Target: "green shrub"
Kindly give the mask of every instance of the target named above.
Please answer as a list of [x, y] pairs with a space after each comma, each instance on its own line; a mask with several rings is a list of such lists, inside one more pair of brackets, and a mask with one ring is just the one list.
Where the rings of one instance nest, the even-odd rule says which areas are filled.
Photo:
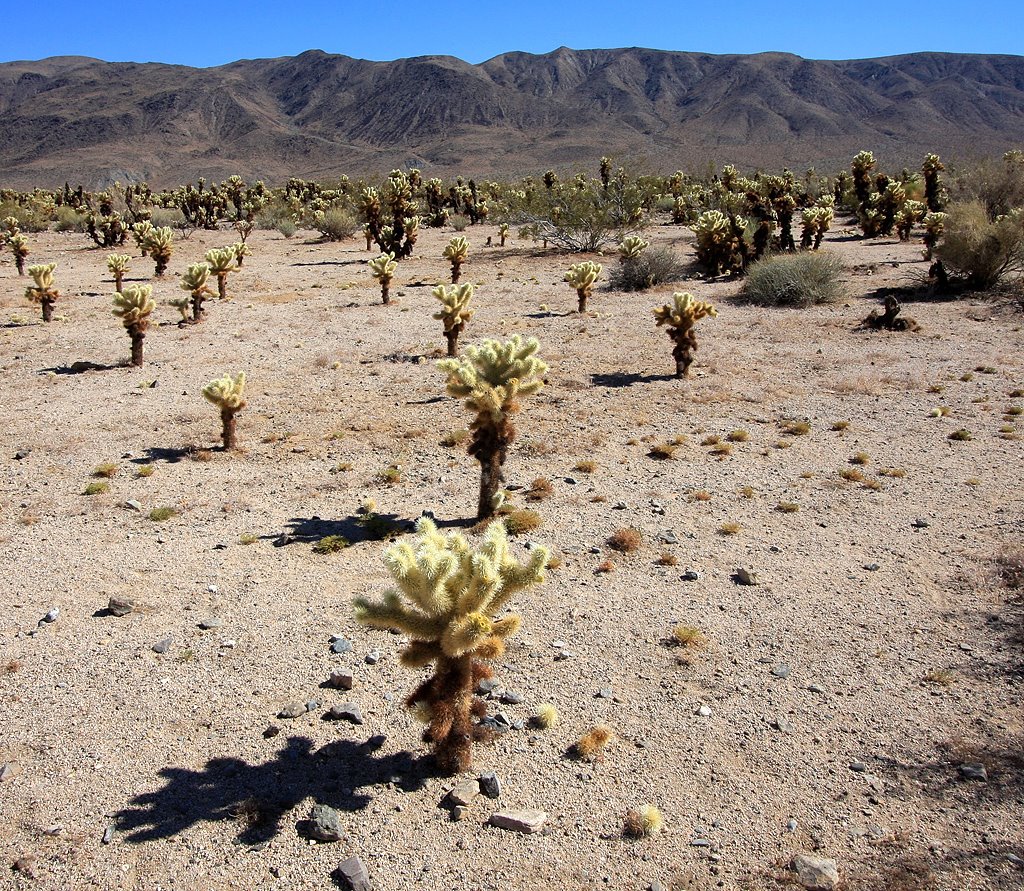
[[450, 223], [455, 231], [460, 232], [464, 231], [470, 223], [469, 217], [461, 214], [456, 215], [451, 217]]
[[359, 227], [355, 216], [349, 210], [339, 207], [331, 207], [326, 210], [315, 214], [313, 220], [313, 227], [328, 241], [341, 241], [352, 237]]
[[184, 221], [185, 217], [182, 211], [176, 208], [154, 208], [150, 216], [150, 222], [155, 228], [168, 227], [175, 227], [179, 225]]
[[979, 290], [987, 290], [997, 284], [1005, 275], [1024, 271], [1024, 210], [1016, 210], [991, 220], [982, 202], [975, 201], [949, 207], [942, 239], [934, 253], [948, 270], [965, 281], [969, 287]]
[[685, 276], [685, 268], [673, 251], [666, 247], [657, 247], [643, 251], [635, 256], [627, 257], [609, 270], [610, 284], [613, 290], [628, 291], [641, 291], [662, 283], [678, 281]]
[[70, 207], [59, 207], [56, 212], [55, 230], [59, 232], [71, 232], [82, 233], [86, 232], [86, 216], [82, 214]]
[[292, 238], [297, 230], [296, 224], [289, 218], [285, 217], [280, 220], [276, 226], [276, 230], [287, 239]]
[[842, 263], [835, 255], [822, 251], [784, 255], [773, 255], [751, 264], [740, 296], [751, 303], [770, 306], [807, 306], [834, 301], [839, 298], [841, 291], [839, 278], [843, 271]]

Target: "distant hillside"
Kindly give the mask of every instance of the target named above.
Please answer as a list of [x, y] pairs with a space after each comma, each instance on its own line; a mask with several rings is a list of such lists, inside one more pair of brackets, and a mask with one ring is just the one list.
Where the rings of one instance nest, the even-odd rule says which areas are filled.
[[927, 150], [962, 159], [1024, 146], [1024, 57], [927, 53], [858, 61], [813, 61], [781, 53], [724, 56], [636, 49], [574, 51], [563, 47], [545, 56], [510, 52], [476, 66], [443, 55], [374, 63], [312, 50], [291, 58], [240, 61], [208, 70], [161, 64], [108, 63], [76, 56], [0, 64], [0, 185], [21, 187], [143, 179], [158, 187], [196, 178], [221, 179], [233, 173], [277, 183], [292, 175], [311, 177], [380, 172], [413, 163], [429, 175], [507, 176], [582, 165], [592, 170], [604, 153], [656, 170], [701, 169], [710, 161], [752, 166], [833, 169], [864, 147], [875, 152], [884, 168], [918, 163]]

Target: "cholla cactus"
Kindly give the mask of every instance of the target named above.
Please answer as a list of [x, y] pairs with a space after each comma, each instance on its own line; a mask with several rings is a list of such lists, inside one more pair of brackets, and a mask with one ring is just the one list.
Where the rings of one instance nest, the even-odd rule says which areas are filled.
[[443, 256], [451, 262], [451, 280], [452, 284], [457, 284], [460, 278], [462, 265], [466, 260], [468, 256], [469, 244], [468, 240], [463, 236], [455, 236], [450, 240], [448, 244], [444, 249]]
[[877, 207], [881, 217], [879, 234], [890, 235], [895, 227], [897, 217], [907, 200], [906, 192], [903, 184], [897, 181], [890, 181], [886, 185], [878, 200]]
[[500, 522], [490, 523], [480, 547], [474, 551], [461, 533], [445, 535], [425, 516], [417, 522], [418, 537], [411, 542], [401, 542], [386, 549], [383, 560], [395, 584], [378, 603], [361, 596], [354, 601], [355, 619], [365, 625], [382, 629], [398, 629], [410, 638], [399, 658], [404, 666], [415, 669], [433, 664], [433, 673], [410, 694], [405, 705], [428, 725], [423, 737], [433, 748], [439, 769], [451, 775], [471, 767], [473, 741], [489, 738], [489, 730], [472, 720], [486, 715], [486, 703], [473, 694], [479, 681], [493, 677], [488, 662], [504, 655], [505, 640], [517, 632], [522, 622], [519, 615], [508, 613], [499, 618], [515, 593], [542, 583], [549, 554], [543, 546], [530, 549], [528, 562], [520, 563], [510, 553], [505, 526]]
[[[186, 273], [182, 276], [180, 287], [189, 293], [189, 297], [184, 297], [171, 303], [181, 311], [183, 318], [183, 322], [199, 323], [204, 316], [203, 303], [206, 297], [212, 297], [214, 293], [208, 286], [207, 282], [211, 271], [208, 263], [197, 263], [189, 266]], [[189, 307], [191, 307], [191, 320], [189, 316]]]
[[620, 260], [624, 262], [640, 255], [650, 244], [639, 236], [631, 235], [624, 238], [619, 247]]
[[17, 217], [12, 215], [0, 220], [0, 225], [2, 225], [4, 230], [3, 235], [8, 239], [12, 236], [20, 233], [20, 222]]
[[218, 249], [210, 249], [205, 256], [205, 261], [209, 266], [210, 272], [216, 275], [218, 287], [218, 295], [220, 299], [227, 299], [226, 283], [228, 274], [238, 268], [235, 263], [236, 255], [233, 247]]
[[707, 316], [716, 317], [718, 312], [711, 303], [697, 300], [688, 292], [675, 292], [673, 296], [673, 304], [667, 304], [654, 310], [654, 315], [658, 326], [667, 325], [669, 337], [674, 341], [673, 355], [676, 361], [676, 378], [687, 377], [693, 360], [693, 353], [698, 347], [694, 327], [697, 321]]
[[149, 323], [149, 317], [156, 305], [151, 296], [153, 286], [130, 284], [115, 295], [113, 301], [113, 315], [120, 317], [131, 338], [131, 366], [142, 367], [144, 360], [143, 354], [145, 333]]
[[381, 287], [382, 301], [385, 305], [390, 304], [390, 285], [398, 265], [392, 253], [384, 253], [367, 263], [373, 277], [379, 282]]
[[56, 263], [34, 265], [28, 266], [28, 273], [35, 283], [27, 287], [25, 293], [26, 298], [41, 305], [43, 321], [47, 323], [52, 322], [53, 305], [59, 297], [59, 291], [53, 288], [53, 274]]
[[11, 248], [15, 262], [17, 271], [20, 277], [25, 274], [25, 260], [29, 253], [29, 249], [27, 240], [19, 230], [8, 236], [8, 242]]
[[237, 268], [242, 268], [245, 256], [249, 256], [252, 252], [251, 249], [244, 240], [243, 240], [234, 244], [230, 247], [234, 255]]
[[932, 260], [934, 250], [939, 240], [944, 232], [945, 225], [948, 215], [943, 212], [929, 212], [924, 216], [923, 221], [925, 230], [924, 237], [925, 250], [923, 259]]
[[154, 231], [154, 227], [149, 220], [143, 220], [132, 225], [130, 230], [142, 257], [145, 257], [149, 253], [147, 243], [150, 234]]
[[508, 223], [503, 222], [499, 226], [499, 230], [500, 247], [506, 247], [506, 241], [510, 228]]
[[223, 446], [226, 451], [236, 448], [236, 425], [235, 414], [247, 405], [243, 395], [246, 377], [244, 372], [239, 372], [233, 378], [229, 373], [222, 378], [209, 381], [203, 388], [202, 393], [205, 398], [219, 408], [221, 413]]
[[930, 153], [925, 157], [922, 167], [925, 183], [925, 201], [928, 212], [940, 212], [942, 204], [941, 188], [939, 180], [939, 173], [945, 169], [938, 155]]
[[571, 265], [563, 279], [576, 290], [578, 298], [578, 312], [583, 313], [587, 308], [587, 300], [591, 295], [593, 286], [603, 270], [602, 264], [590, 261], [586, 261], [578, 264]]
[[549, 367], [536, 355], [540, 345], [534, 337], [524, 340], [517, 334], [508, 341], [485, 339], [480, 345], [468, 347], [464, 358], [440, 360], [438, 367], [448, 375], [447, 391], [450, 396], [466, 399], [465, 406], [477, 414], [470, 426], [472, 437], [467, 451], [481, 463], [481, 477], [477, 519], [490, 518], [498, 507], [498, 490], [504, 479], [503, 468], [508, 448], [515, 436], [513, 417], [520, 409], [520, 398], [538, 392], [544, 384], [542, 377]]
[[745, 268], [748, 250], [744, 238], [746, 219], [738, 216], [729, 216], [717, 210], [709, 210], [699, 216], [693, 226], [697, 241], [696, 250], [698, 260], [712, 276], [724, 272], [740, 272]]
[[107, 268], [114, 278], [116, 292], [122, 293], [123, 278], [129, 267], [131, 258], [128, 254], [112, 254], [107, 256]]
[[825, 234], [829, 229], [834, 218], [833, 201], [832, 196], [828, 196], [828, 203], [823, 202], [804, 211], [802, 215], [802, 229], [801, 248], [818, 250]]
[[160, 277], [165, 272], [173, 251], [173, 232], [170, 227], [151, 228], [145, 237], [144, 247], [146, 251], [155, 262], [155, 276]]
[[433, 296], [441, 302], [442, 308], [432, 316], [443, 322], [444, 332], [447, 342], [447, 355], [454, 358], [457, 354], [457, 342], [466, 322], [473, 316], [474, 310], [467, 308], [474, 292], [474, 286], [469, 283], [447, 287], [440, 284], [432, 290]]
[[862, 208], [869, 204], [872, 190], [871, 172], [876, 164], [873, 154], [869, 151], [861, 151], [854, 158], [851, 165], [854, 189], [858, 204]]
[[239, 235], [242, 243], [246, 243], [249, 236], [254, 230], [256, 225], [254, 220], [250, 219], [243, 219], [241, 220], [236, 220], [232, 225]]
[[369, 225], [370, 224], [364, 224], [362, 231], [365, 238], [366, 246], [366, 251], [371, 251], [373, 240], [373, 234]]
[[923, 219], [927, 209], [925, 203], [914, 200], [907, 200], [896, 214], [895, 221], [895, 228], [900, 241], [908, 241], [914, 224]]

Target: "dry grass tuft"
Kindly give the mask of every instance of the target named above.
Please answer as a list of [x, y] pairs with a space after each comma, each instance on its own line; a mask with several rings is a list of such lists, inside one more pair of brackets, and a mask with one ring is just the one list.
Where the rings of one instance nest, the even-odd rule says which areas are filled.
[[673, 458], [679, 446], [670, 442], [665, 442], [653, 446], [648, 453], [649, 457], [658, 460], [669, 460]]
[[554, 491], [553, 485], [550, 479], [543, 477], [539, 477], [534, 480], [526, 491], [525, 496], [527, 501], [534, 502], [545, 500], [553, 495]]
[[862, 472], [854, 468], [845, 468], [839, 472], [839, 476], [844, 480], [848, 482], [863, 482], [865, 478]]
[[595, 461], [587, 459], [577, 462], [573, 469], [577, 472], [590, 474], [595, 472], [597, 466]]
[[100, 464], [91, 472], [94, 477], [109, 479], [116, 475], [119, 466], [113, 462], [105, 462]]
[[737, 534], [741, 531], [741, 524], [731, 521], [722, 524], [718, 528], [718, 534], [725, 536], [729, 536]]
[[582, 736], [573, 746], [574, 755], [584, 761], [592, 761], [603, 760], [605, 749], [614, 738], [614, 732], [608, 727], [604, 725], [597, 725]]
[[669, 567], [678, 565], [678, 558], [674, 555], [668, 552], [664, 552], [655, 560], [656, 565]]
[[518, 535], [530, 532], [540, 527], [542, 523], [540, 515], [535, 511], [527, 509], [517, 509], [504, 514], [502, 518], [509, 535]]
[[82, 495], [90, 496], [108, 493], [110, 488], [109, 483], [102, 481], [93, 481], [88, 484], [83, 491]]
[[657, 808], [649, 804], [641, 807], [639, 811], [631, 809], [627, 811], [624, 819], [623, 832], [624, 837], [634, 839], [646, 838], [659, 833], [663, 827], [663, 817]]
[[730, 432], [726, 437], [727, 441], [734, 443], [741, 443], [749, 441], [749, 433], [744, 429], [738, 429]]
[[632, 553], [638, 550], [641, 546], [643, 541], [641, 533], [636, 528], [621, 528], [612, 533], [606, 541], [607, 546], [616, 551], [623, 553]]
[[808, 422], [789, 421], [782, 426], [782, 433], [792, 436], [803, 436], [809, 434], [811, 427]]
[[961, 428], [949, 434], [947, 438], [952, 441], [971, 441], [973, 437], [970, 431], [965, 428]]
[[614, 571], [616, 565], [609, 559], [605, 559], [595, 568], [595, 573], [602, 574], [608, 574]]
[[799, 505], [793, 502], [784, 501], [780, 501], [775, 508], [776, 511], [784, 513], [794, 513], [799, 511]]
[[854, 465], [864, 466], [870, 463], [870, 456], [864, 452], [858, 452], [850, 457], [849, 462]]

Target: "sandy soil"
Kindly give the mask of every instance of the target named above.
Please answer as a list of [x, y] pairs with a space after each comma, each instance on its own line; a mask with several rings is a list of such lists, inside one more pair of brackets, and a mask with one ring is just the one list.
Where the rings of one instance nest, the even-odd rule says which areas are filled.
[[[737, 283], [693, 281], [636, 295], [597, 290], [584, 318], [561, 274], [575, 259], [519, 242], [485, 249], [487, 227], [467, 232], [473, 249], [462, 279], [480, 283], [465, 341], [517, 332], [541, 338], [550, 384], [525, 405], [507, 468], [510, 484], [552, 479], [554, 496], [534, 506], [544, 522], [531, 536], [562, 555], [546, 584], [517, 598], [525, 628], [495, 673], [524, 703], [492, 706], [518, 721], [549, 701], [562, 713], [557, 728], [514, 730], [475, 752], [475, 769], [498, 772], [502, 800], [477, 799], [461, 823], [438, 805], [453, 782], [430, 774], [416, 724], [400, 705], [417, 677], [396, 662], [402, 638], [355, 625], [350, 599], [386, 587], [381, 542], [360, 540], [355, 511], [366, 497], [404, 521], [430, 509], [442, 520], [466, 520], [475, 509], [479, 466], [440, 439], [469, 422], [432, 362], [444, 345], [429, 288], [449, 274], [440, 250], [451, 233], [426, 231], [392, 287], [399, 303], [382, 307], [360, 243], [324, 244], [257, 231], [251, 256], [201, 326], [177, 328], [175, 275], [235, 233], [199, 233], [176, 246], [140, 371], [120, 366], [130, 342], [111, 312], [105, 257], [80, 235], [31, 235], [31, 262], [58, 262], [57, 321], [44, 327], [9, 261], [0, 266], [0, 765], [0, 886], [20, 888], [326, 888], [337, 862], [357, 853], [379, 889], [515, 889], [777, 888], [800, 850], [835, 859], [847, 888], [1021, 888], [1024, 856], [1020, 604], [995, 577], [993, 558], [1022, 542], [1021, 441], [998, 435], [1013, 390], [1024, 387], [1020, 311], [982, 300], [907, 305], [923, 332], [883, 335], [852, 330], [874, 304], [868, 292], [923, 271], [919, 245], [859, 241], [840, 227], [827, 244], [849, 263], [846, 301], [810, 310], [760, 309], [733, 302]], [[669, 338], [654, 326], [650, 309], [683, 287], [719, 304], [720, 317], [703, 321], [693, 379], [673, 380]], [[206, 380], [242, 368], [249, 373], [249, 405], [239, 416], [240, 454], [219, 452], [217, 411], [199, 395]], [[310, 844], [295, 829], [316, 802], [341, 810], [347, 841]], [[526, 837], [484, 825], [497, 808], [542, 808], [549, 816], [543, 833]], [[580, 734], [601, 721], [617, 732], [603, 763], [583, 764], [566, 754]], [[624, 812], [647, 802], [662, 810], [665, 831], [641, 842], [621, 838]], [[665, 641], [677, 622], [699, 627], [708, 641], [685, 665]], [[609, 554], [606, 537], [631, 525], [645, 537], [636, 554]], [[721, 459], [700, 442], [740, 428], [750, 436]], [[357, 703], [364, 725], [321, 720], [332, 703]], [[657, 226], [650, 237], [692, 255], [686, 230]], [[338, 532], [357, 542], [332, 556], [313, 553], [312, 542]], [[82, 495], [102, 462], [117, 464], [107, 494]], [[878, 490], [839, 477], [856, 452], [870, 456], [860, 471]], [[283, 704], [316, 699], [322, 706], [295, 720], [276, 718]], [[351, 693], [321, 688], [333, 668], [356, 674]], [[110, 597], [131, 597], [138, 608], [122, 619], [104, 613]], [[652, 445], [683, 437], [671, 461], [648, 457]], [[963, 778], [961, 764], [983, 763], [988, 781]], [[354, 651], [332, 655], [330, 635], [345, 635]], [[135, 259], [129, 279], [151, 275], [151, 260]], [[739, 567], [757, 573], [758, 587], [735, 584]], [[785, 435], [788, 420], [809, 422], [807, 436]], [[178, 514], [156, 523], [147, 514], [166, 505]], [[70, 374], [76, 360], [111, 366]], [[398, 483], [380, 477], [393, 464], [402, 468]]]

